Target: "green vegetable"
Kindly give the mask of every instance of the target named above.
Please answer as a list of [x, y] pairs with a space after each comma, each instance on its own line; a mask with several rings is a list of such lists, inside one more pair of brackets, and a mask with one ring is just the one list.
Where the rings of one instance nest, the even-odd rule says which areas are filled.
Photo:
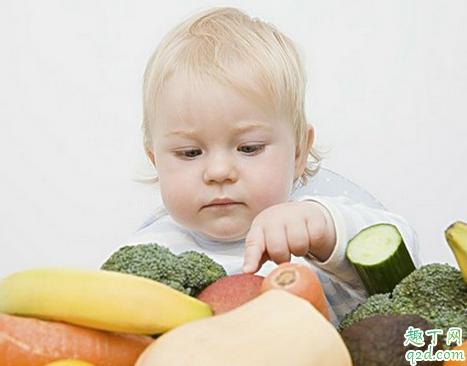
[[368, 318], [374, 315], [383, 314], [392, 314], [392, 301], [388, 292], [384, 294], [376, 294], [371, 296], [363, 303], [358, 306], [344, 317], [340, 323], [338, 328], [340, 331], [350, 326], [355, 323]]
[[206, 254], [194, 251], [188, 251], [180, 254], [178, 257], [180, 270], [184, 275], [185, 281], [184, 286], [189, 292], [190, 296], [197, 296], [209, 285], [221, 278], [227, 275], [225, 269], [220, 265], [208, 257]]
[[[443, 334], [441, 338], [444, 343], [449, 327], [462, 327], [463, 340], [467, 339], [467, 285], [463, 280], [461, 272], [448, 264], [432, 263], [415, 270], [398, 284], [391, 293], [372, 295], [363, 303], [346, 315], [339, 325], [339, 329], [343, 330], [352, 324], [376, 314], [418, 314], [432, 324], [435, 329], [443, 329]], [[452, 348], [452, 344], [446, 348]]]
[[394, 313], [410, 313], [417, 314], [423, 317], [438, 329], [443, 329], [443, 335], [446, 336], [447, 330], [451, 327], [462, 327], [464, 339], [467, 339], [467, 285], [463, 280], [461, 272], [457, 269], [447, 264], [434, 263], [436, 264], [427, 265], [416, 271], [409, 277], [401, 282], [394, 290], [392, 295], [393, 309]]
[[392, 291], [397, 284], [410, 273], [415, 270], [415, 266], [402, 238], [402, 237], [396, 226], [384, 223], [374, 225], [364, 229], [351, 239], [347, 248], [347, 257], [354, 267], [359, 275], [368, 293], [371, 295], [379, 293], [386, 293]]
[[227, 275], [225, 269], [205, 254], [193, 251], [189, 251], [176, 255], [167, 248], [155, 243], [123, 246], [115, 252], [102, 264], [101, 269], [131, 274], [155, 280], [191, 296], [195, 297], [206, 287], [217, 280]]

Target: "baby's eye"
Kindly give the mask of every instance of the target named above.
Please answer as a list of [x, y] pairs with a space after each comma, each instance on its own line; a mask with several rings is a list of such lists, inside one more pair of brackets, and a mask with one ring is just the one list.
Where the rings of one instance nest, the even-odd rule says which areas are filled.
[[202, 153], [201, 149], [191, 148], [190, 149], [186, 149], [180, 150], [175, 151], [174, 154], [178, 157], [186, 159], [193, 159], [202, 154]]
[[248, 155], [254, 155], [259, 153], [263, 151], [265, 147], [264, 145], [258, 144], [248, 144], [238, 147], [238, 151]]

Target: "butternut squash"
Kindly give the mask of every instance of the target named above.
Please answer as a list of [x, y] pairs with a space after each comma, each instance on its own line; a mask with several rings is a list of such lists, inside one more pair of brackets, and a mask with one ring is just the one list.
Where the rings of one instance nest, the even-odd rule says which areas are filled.
[[135, 366], [306, 366], [352, 366], [350, 355], [342, 339], [332, 324], [307, 301], [286, 291], [275, 289], [271, 289], [252, 300], [226, 313], [212, 317], [190, 322], [177, 327], [165, 333], [149, 346], [140, 356]]

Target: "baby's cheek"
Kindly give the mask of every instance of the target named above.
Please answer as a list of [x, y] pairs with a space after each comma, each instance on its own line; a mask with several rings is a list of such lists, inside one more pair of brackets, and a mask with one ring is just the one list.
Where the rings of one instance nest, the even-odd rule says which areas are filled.
[[285, 182], [277, 181], [272, 181], [266, 186], [262, 185], [255, 189], [254, 196], [255, 201], [255, 205], [257, 208], [257, 214], [267, 208], [277, 204], [283, 203], [289, 201], [291, 186]]
[[289, 160], [280, 156], [272, 160], [265, 162], [264, 166], [257, 169], [255, 173], [249, 176], [248, 188], [255, 196], [259, 205], [264, 209], [273, 205], [290, 201], [289, 200], [293, 182], [293, 167], [289, 164]]
[[161, 181], [161, 194], [163, 203], [165, 207], [173, 218], [183, 218], [189, 215], [191, 211], [190, 208], [193, 202], [193, 194], [194, 192], [185, 186], [173, 183], [168, 185], [164, 185]]

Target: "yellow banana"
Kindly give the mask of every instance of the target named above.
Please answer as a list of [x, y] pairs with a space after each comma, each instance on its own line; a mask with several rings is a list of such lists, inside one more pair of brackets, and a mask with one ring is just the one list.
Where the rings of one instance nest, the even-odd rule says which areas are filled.
[[445, 232], [445, 237], [454, 255], [459, 266], [461, 272], [466, 283], [467, 283], [467, 224], [463, 222], [457, 221], [448, 227]]
[[76, 360], [72, 359], [65, 359], [57, 361], [56, 361], [49, 363], [43, 366], [95, 366], [95, 365], [85, 361]]
[[212, 310], [207, 304], [158, 282], [133, 275], [101, 270], [93, 270], [66, 268], [41, 268], [17, 272], [3, 279], [0, 283], [0, 312], [66, 322], [92, 328], [110, 331], [140, 334], [159, 334], [187, 322], [212, 315]]

